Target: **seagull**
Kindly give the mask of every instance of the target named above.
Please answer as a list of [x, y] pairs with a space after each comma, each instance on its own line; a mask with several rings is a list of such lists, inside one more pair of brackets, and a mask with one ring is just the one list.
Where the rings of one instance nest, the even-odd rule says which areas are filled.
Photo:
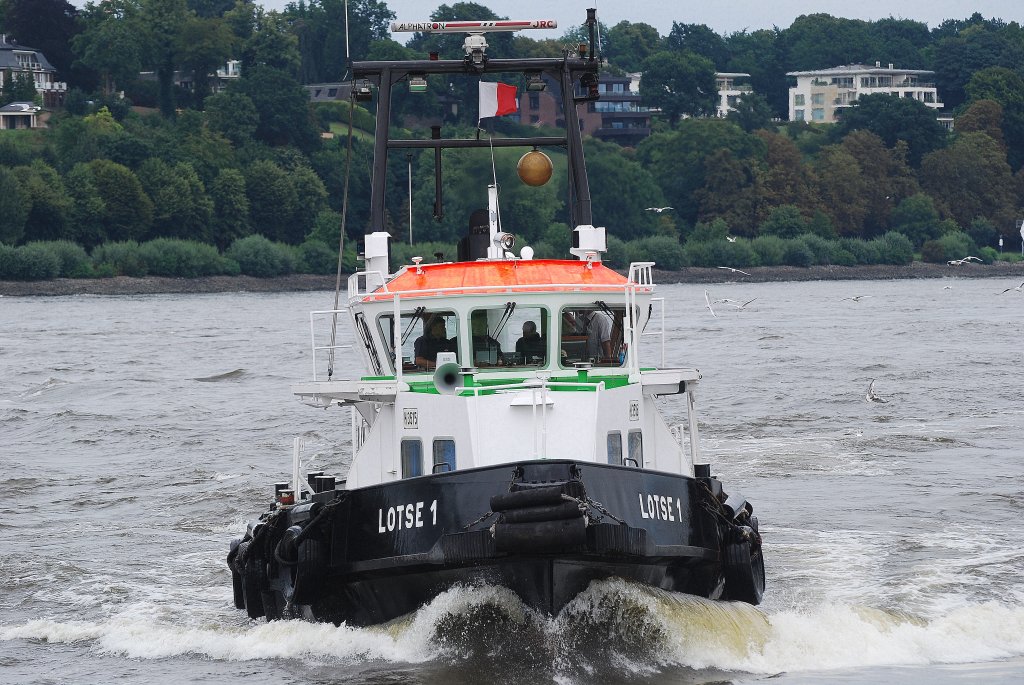
[[972, 261], [983, 262], [980, 258], [973, 256], [967, 256], [961, 259], [951, 260], [947, 261], [947, 265], [958, 266], [968, 263]]
[[706, 306], [713, 316], [713, 317], [717, 318], [717, 316], [712, 308], [710, 299], [709, 294], [707, 290], [705, 290], [705, 294]]
[[1020, 292], [1024, 291], [1024, 282], [1021, 283], [1021, 284], [1015, 287], [1010, 287], [1002, 291], [1000, 294], [1003, 294], [1012, 290], [1015, 291]]
[[736, 237], [730, 236], [727, 235], [726, 238], [730, 243], [735, 243], [737, 239]]
[[734, 268], [723, 266], [719, 266], [715, 268], [728, 270], [735, 273], [739, 273], [747, 276], [751, 276], [751, 274], [741, 270]]
[[740, 310], [744, 309], [748, 305], [759, 298], [754, 298], [742, 303], [730, 303], [730, 305]]
[[669, 205], [664, 207], [649, 207], [644, 210], [647, 211], [651, 211], [661, 213], [665, 211], [675, 209]]
[[858, 303], [861, 299], [873, 297], [869, 295], [858, 295], [856, 296], [842, 298], [842, 300], [840, 301], [851, 300]]
[[873, 387], [875, 381], [873, 378], [870, 382], [866, 392], [866, 401], [873, 402], [884, 403], [888, 401], [879, 396], [874, 392]]

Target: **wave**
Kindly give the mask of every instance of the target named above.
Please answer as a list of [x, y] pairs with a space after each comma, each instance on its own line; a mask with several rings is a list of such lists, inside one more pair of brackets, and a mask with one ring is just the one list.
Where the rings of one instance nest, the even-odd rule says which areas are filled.
[[714, 680], [717, 674], [742, 673], [758, 675], [893, 665], [954, 664], [1024, 656], [1024, 606], [990, 602], [957, 607], [930, 618], [862, 606], [828, 603], [806, 608], [766, 611], [741, 603], [715, 602], [611, 579], [594, 583], [555, 617], [547, 617], [527, 607], [508, 589], [492, 587], [455, 587], [418, 611], [385, 625], [367, 628], [310, 623], [299, 620], [225, 625], [206, 616], [198, 620], [167, 615], [166, 608], [136, 604], [107, 619], [93, 622], [41, 619], [14, 626], [0, 626], [0, 640], [32, 639], [55, 643], [86, 643], [97, 652], [143, 659], [158, 659], [187, 654], [222, 660], [295, 659], [358, 665], [373, 662], [432, 663], [432, 667], [484, 673], [502, 673], [504, 682], [594, 682], [610, 675], [632, 678], [683, 668]]
[[227, 380], [233, 380], [244, 376], [246, 373], [245, 369], [240, 368], [227, 372], [209, 376], [192, 378], [191, 380], [202, 382], [217, 382]]

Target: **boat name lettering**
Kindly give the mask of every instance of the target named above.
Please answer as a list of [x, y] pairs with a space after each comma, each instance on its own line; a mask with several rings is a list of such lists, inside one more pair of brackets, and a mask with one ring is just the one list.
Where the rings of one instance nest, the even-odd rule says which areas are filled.
[[638, 495], [640, 504], [640, 514], [643, 519], [648, 519], [683, 522], [681, 500], [677, 497], [649, 494], [645, 495], [641, 493]]
[[420, 528], [427, 524], [433, 526], [437, 524], [437, 499], [430, 503], [428, 510], [430, 514], [429, 520], [425, 520], [424, 515], [425, 502], [421, 501], [414, 503], [396, 505], [391, 507], [378, 509], [378, 533], [393, 532], [397, 530], [416, 528]]

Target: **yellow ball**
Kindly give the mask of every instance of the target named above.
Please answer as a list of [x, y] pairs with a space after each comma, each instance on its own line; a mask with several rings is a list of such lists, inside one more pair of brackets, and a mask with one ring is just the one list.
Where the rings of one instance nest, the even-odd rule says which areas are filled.
[[519, 161], [517, 167], [517, 172], [521, 180], [528, 185], [533, 186], [541, 186], [548, 182], [552, 175], [553, 167], [551, 160], [546, 154], [537, 150], [532, 150], [523, 155]]

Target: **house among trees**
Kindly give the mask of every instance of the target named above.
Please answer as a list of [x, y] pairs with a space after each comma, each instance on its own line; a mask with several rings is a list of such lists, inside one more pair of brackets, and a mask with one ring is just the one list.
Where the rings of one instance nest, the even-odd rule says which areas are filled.
[[835, 123], [841, 116], [843, 109], [850, 107], [862, 95], [885, 94], [916, 100], [937, 111], [943, 107], [938, 95], [935, 83], [935, 72], [926, 70], [897, 69], [890, 63], [886, 69], [877, 61], [874, 67], [858, 64], [840, 66], [824, 70], [787, 72], [787, 76], [796, 79], [796, 86], [789, 89], [789, 120], [819, 123]]
[[[56, 70], [39, 50], [18, 44], [14, 38], [6, 34], [0, 34], [0, 88], [6, 96], [21, 83], [25, 85], [30, 81], [36, 92], [42, 96], [43, 107], [54, 108], [62, 105], [67, 88], [66, 83], [55, 81]], [[26, 99], [23, 93], [19, 93], [16, 99]]]
[[[600, 100], [587, 103], [587, 108], [578, 114], [582, 133], [607, 141], [613, 141], [626, 146], [633, 146], [651, 134], [651, 108], [642, 105], [638, 89], [640, 74], [618, 76], [602, 74], [598, 86]], [[526, 89], [520, 94], [520, 123], [538, 126], [563, 127], [565, 122], [560, 118], [559, 89], [553, 84], [542, 91]], [[575, 95], [583, 96], [582, 90]]]
[[739, 72], [720, 72], [715, 74], [716, 86], [718, 94], [718, 103], [716, 109], [716, 117], [725, 118], [730, 111], [734, 111], [739, 100], [744, 96], [753, 92], [752, 87], [747, 83], [740, 83], [750, 78], [750, 74]]

